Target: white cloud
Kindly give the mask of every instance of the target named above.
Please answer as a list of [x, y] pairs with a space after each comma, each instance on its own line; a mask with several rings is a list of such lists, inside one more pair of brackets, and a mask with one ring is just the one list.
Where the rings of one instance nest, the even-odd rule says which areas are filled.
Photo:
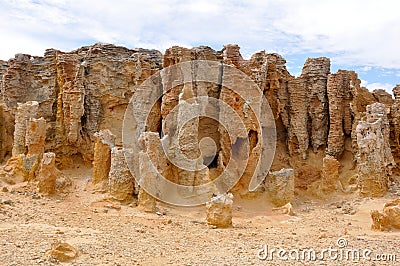
[[213, 0], [184, 1], [172, 0], [132, 1], [128, 0], [112, 1], [84, 0], [16, 0], [8, 2], [0, 1], [0, 37], [0, 58], [6, 59], [18, 52], [42, 54], [45, 48], [53, 47], [58, 49], [69, 50], [98, 41], [114, 43], [132, 47], [143, 47], [163, 50], [175, 44], [187, 46], [204, 44], [220, 50], [225, 43], [238, 43], [242, 48], [242, 54], [248, 55], [262, 49], [283, 54], [310, 53], [334, 54], [332, 62], [346, 66], [367, 66], [366, 71], [371, 67], [400, 68], [400, 52], [398, 48], [400, 41], [400, 17], [398, 13], [400, 2], [387, 0], [338, 0], [334, 1], [296, 0], [265, 1]]
[[371, 70], [373, 68], [370, 66], [365, 66], [361, 68], [358, 70], [362, 72], [367, 72]]
[[394, 87], [394, 85], [393, 84], [385, 83], [381, 83], [377, 82], [373, 83], [368, 83], [367, 81], [363, 80], [361, 80], [361, 86], [364, 87], [368, 88], [369, 91], [372, 91], [378, 89], [382, 89], [386, 91], [391, 94], [392, 94], [392, 90]]
[[356, 65], [367, 65], [400, 68], [400, 52], [398, 48], [400, 41], [400, 34], [398, 10], [400, 9], [400, 2], [396, 1], [376, 1], [372, 0], [352, 1], [347, 0], [325, 1], [317, 1], [309, 0], [297, 2], [289, 1], [278, 1], [286, 7], [286, 11], [280, 19], [273, 22], [275, 27], [290, 35], [297, 35], [301, 40], [297, 47], [291, 47], [291, 52], [297, 52], [305, 49], [309, 51], [317, 51], [338, 53], [339, 55], [334, 58], [339, 64]]

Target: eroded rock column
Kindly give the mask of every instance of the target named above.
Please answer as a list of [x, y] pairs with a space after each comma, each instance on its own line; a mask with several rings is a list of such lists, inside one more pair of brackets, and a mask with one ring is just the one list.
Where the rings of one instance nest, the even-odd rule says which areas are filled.
[[[139, 160], [140, 178], [139, 185], [147, 187], [147, 189], [151, 188], [153, 193], [176, 193], [176, 191], [164, 191], [161, 185], [160, 179], [164, 177], [168, 178], [169, 164], [163, 150], [158, 133], [154, 132], [144, 132], [139, 139], [141, 150], [139, 153]], [[144, 189], [140, 187], [138, 197], [138, 207], [147, 212], [154, 212], [156, 209], [156, 202], [155, 198], [148, 194]]]
[[111, 150], [115, 144], [115, 135], [112, 134], [110, 130], [106, 129], [107, 130], [102, 130], [94, 134], [95, 140], [94, 152], [93, 171], [93, 176], [92, 183], [95, 184], [103, 183], [107, 182], [110, 170], [111, 164]]
[[45, 148], [46, 130], [46, 123], [45, 119], [42, 117], [38, 119], [34, 118], [30, 118], [27, 122], [26, 131], [26, 135], [25, 140], [28, 152], [27, 151], [27, 155], [36, 154], [41, 156], [44, 152]]
[[38, 183], [39, 193], [44, 194], [54, 194], [56, 185], [57, 172], [55, 164], [55, 154], [51, 152], [43, 154], [43, 158], [41, 162], [39, 171], [38, 176]]
[[329, 155], [326, 155], [323, 159], [322, 180], [322, 186], [321, 188], [324, 193], [330, 193], [336, 191], [339, 187], [340, 183], [339, 176], [339, 170], [340, 164], [338, 160], [334, 157]]
[[125, 152], [130, 152], [123, 148], [115, 147], [111, 149], [111, 163], [108, 181], [109, 189], [110, 196], [117, 200], [122, 201], [128, 201], [132, 198], [134, 191], [134, 179], [126, 162], [125, 157]]
[[17, 112], [15, 118], [14, 141], [12, 152], [12, 156], [16, 156], [20, 154], [25, 154], [27, 150], [25, 141], [26, 137], [27, 123], [30, 118], [37, 118], [39, 104], [35, 101], [31, 101], [24, 103], [18, 103]]
[[46, 122], [42, 116], [40, 119], [31, 118], [27, 121], [26, 130], [26, 135], [25, 140], [28, 151], [27, 155], [24, 159], [24, 167], [28, 174], [28, 180], [32, 180], [35, 179], [43, 154], [45, 150], [46, 128]]
[[358, 184], [361, 196], [368, 196], [375, 197], [382, 196], [388, 191], [389, 185], [389, 181], [388, 179], [391, 173], [391, 170], [395, 164], [391, 153], [389, 141], [389, 125], [386, 113], [385, 105], [380, 103], [376, 103], [367, 106], [366, 118], [365, 121], [360, 121], [356, 128], [358, 151], [357, 157], [358, 175]]
[[311, 128], [311, 132], [309, 132], [313, 149], [315, 153], [320, 146], [326, 146], [328, 131], [328, 123], [329, 117], [328, 110], [327, 83], [328, 75], [330, 72], [330, 59], [325, 57], [321, 57], [317, 58], [308, 58], [304, 65], [301, 76], [305, 83], [307, 91], [308, 115], [310, 118]]
[[393, 90], [393, 94], [395, 98], [394, 102], [390, 108], [392, 121], [394, 128], [394, 142], [396, 145], [397, 150], [398, 154], [400, 151], [400, 85], [396, 85], [396, 86]]
[[290, 95], [290, 125], [288, 133], [288, 146], [290, 155], [293, 155], [298, 152], [303, 160], [307, 158], [307, 152], [309, 145], [309, 137], [307, 125], [308, 123], [308, 97], [306, 87], [303, 78], [294, 78], [289, 81], [288, 86], [289, 91]]

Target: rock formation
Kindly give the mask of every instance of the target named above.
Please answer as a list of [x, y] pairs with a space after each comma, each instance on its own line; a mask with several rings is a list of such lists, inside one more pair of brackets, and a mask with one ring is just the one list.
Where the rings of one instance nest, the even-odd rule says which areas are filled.
[[290, 114], [288, 133], [288, 140], [289, 152], [293, 154], [298, 152], [304, 160], [307, 158], [307, 152], [310, 142], [315, 152], [321, 146], [325, 146], [328, 132], [328, 101], [326, 93], [327, 87], [327, 79], [330, 72], [330, 59], [323, 57], [320, 58], [308, 58], [303, 68], [301, 76], [297, 78], [290, 79], [288, 85]]
[[78, 254], [78, 252], [76, 248], [69, 244], [65, 242], [56, 241], [56, 242], [51, 245], [51, 249], [46, 252], [46, 254], [50, 256], [52, 258], [57, 260], [61, 262], [67, 262], [75, 258]]
[[264, 187], [270, 202], [271, 202], [277, 206], [282, 206], [288, 203], [294, 203], [294, 173], [293, 169], [282, 169], [279, 171], [269, 173], [264, 182]]
[[46, 127], [46, 122], [42, 116], [40, 119], [30, 118], [29, 121], [26, 121], [26, 129], [25, 144], [28, 151], [24, 160], [24, 167], [28, 173], [28, 180], [32, 180], [35, 179], [45, 149]]
[[395, 146], [397, 150], [397, 154], [400, 154], [400, 103], [400, 85], [398, 85], [394, 88], [393, 89], [394, 101], [393, 105], [391, 105], [390, 109], [390, 113], [392, 121], [393, 127], [393, 131], [394, 139], [393, 139]]
[[331, 74], [328, 76], [327, 89], [329, 104], [330, 126], [328, 141], [328, 147], [327, 154], [336, 157], [340, 157], [344, 150], [344, 145], [345, 135], [350, 136], [352, 128], [352, 121], [350, 105], [353, 97], [354, 86], [356, 86], [360, 83], [355, 72], [340, 70], [335, 74]]
[[[148, 118], [139, 157], [141, 170], [149, 181], [159, 180], [152, 170], [156, 169], [158, 173], [171, 182], [194, 187], [211, 182], [224, 173], [230, 161], [235, 164], [225, 178], [224, 185], [229, 187], [236, 176], [241, 180], [230, 190], [236, 195], [247, 196], [251, 177], [265, 162], [258, 161], [263, 152], [261, 144], [263, 126], [256, 119], [264, 114], [261, 103], [264, 95], [270, 105], [277, 134], [276, 150], [271, 169], [274, 174], [283, 168], [293, 169], [295, 188], [305, 191], [317, 180], [327, 192], [332, 190], [339, 178], [346, 178], [346, 170], [353, 176], [358, 168], [361, 193], [367, 195], [378, 195], [386, 191], [390, 168], [394, 165], [390, 152], [389, 140], [397, 150], [395, 158], [400, 154], [400, 86], [394, 89], [394, 101], [385, 91], [377, 90], [371, 93], [365, 88], [361, 88], [357, 74], [353, 71], [340, 70], [330, 75], [330, 60], [324, 57], [307, 59], [299, 77], [294, 77], [287, 71], [285, 58], [275, 53], [257, 52], [247, 60], [243, 58], [238, 45], [225, 45], [220, 52], [206, 46], [187, 48], [173, 46], [163, 53], [155, 50], [133, 49], [99, 43], [69, 52], [47, 49], [43, 57], [19, 54], [6, 62], [0, 60], [0, 161], [9, 161], [0, 171], [0, 175], [11, 182], [36, 179], [43, 153], [54, 152], [57, 167], [69, 167], [78, 160], [83, 161], [89, 166], [93, 164], [93, 184], [104, 184], [103, 189], [119, 200], [126, 200], [137, 192], [132, 175], [123, 159], [122, 136], [121, 131], [125, 112], [130, 100], [144, 81], [163, 68], [166, 73], [152, 77], [152, 83], [161, 82], [149, 94], [162, 94], [161, 98], [155, 103]], [[259, 87], [255, 94], [245, 78], [238, 78], [231, 70], [234, 66], [249, 77]], [[367, 106], [377, 102], [383, 104], [375, 107], [388, 113], [388, 118], [377, 119]], [[195, 161], [195, 170], [179, 165], [181, 155]], [[203, 70], [196, 60], [207, 60], [217, 62], [213, 69]], [[183, 62], [190, 62], [190, 69], [186, 71], [168, 68]], [[214, 100], [225, 102], [238, 116], [233, 116], [219, 104], [213, 104]], [[272, 191], [280, 186], [274, 182], [265, 186]], [[141, 191], [139, 198], [146, 202], [153, 202]], [[136, 105], [139, 109], [147, 103], [144, 96]], [[198, 77], [206, 77], [216, 82], [199, 82]], [[374, 182], [378, 182], [379, 192], [372, 188]], [[201, 116], [192, 118], [190, 114], [202, 112]], [[223, 122], [231, 126], [231, 133], [224, 127]], [[253, 109], [249, 108], [249, 101], [243, 96], [249, 96]], [[279, 193], [272, 198], [287, 198]], [[248, 157], [246, 164], [237, 159]], [[192, 82], [181, 82], [191, 76]], [[190, 190], [184, 190], [176, 193], [190, 193]], [[353, 160], [353, 167], [349, 167], [349, 160]], [[382, 117], [380, 110], [375, 116]], [[203, 101], [199, 97], [210, 97]], [[279, 200], [279, 205], [287, 203]]]
[[15, 156], [19, 154], [25, 154], [27, 150], [26, 145], [26, 140], [27, 124], [30, 118], [36, 118], [38, 111], [38, 106], [39, 106], [37, 102], [33, 101], [34, 102], [27, 102], [23, 104], [19, 103], [18, 105], [17, 112], [15, 119], [14, 140], [12, 155]]
[[105, 187], [108, 182], [108, 178], [110, 170], [111, 164], [111, 150], [115, 144], [115, 136], [110, 131], [106, 129], [107, 130], [102, 130], [94, 134], [95, 141], [94, 148], [93, 168], [93, 172], [92, 183], [96, 185], [97, 184], [104, 184]]
[[230, 192], [226, 194], [222, 194], [212, 197], [210, 201], [206, 203], [206, 215], [207, 223], [218, 228], [226, 228], [232, 226], [232, 214], [233, 196]]
[[339, 170], [340, 164], [337, 159], [332, 156], [328, 155], [324, 157], [323, 162], [322, 179], [321, 186], [322, 192], [326, 193], [330, 193], [339, 190], [341, 186], [339, 176]]
[[377, 102], [385, 104], [386, 107], [390, 108], [390, 107], [394, 102], [393, 96], [389, 94], [389, 93], [382, 89], [377, 89], [372, 92], [373, 97], [375, 98]]
[[383, 212], [378, 212], [380, 211], [376, 210], [371, 211], [372, 224], [371, 228], [375, 230], [379, 230], [383, 231], [385, 230], [389, 230], [392, 228], [400, 229], [400, 199], [396, 199], [384, 205]]
[[359, 122], [356, 129], [357, 137], [358, 155], [357, 153], [358, 180], [358, 184], [360, 188], [360, 195], [365, 196], [370, 196], [375, 197], [384, 195], [388, 191], [389, 185], [389, 177], [391, 174], [391, 170], [395, 165], [390, 149], [389, 138], [390, 133], [389, 124], [386, 114], [386, 106], [380, 103], [376, 103], [367, 106], [366, 120]]
[[307, 125], [311, 129], [310, 136], [311, 144], [314, 151], [315, 151], [322, 146], [325, 148], [328, 134], [328, 122], [329, 118], [328, 113], [327, 82], [328, 76], [330, 73], [330, 59], [325, 57], [318, 58], [308, 58], [306, 61], [302, 71], [301, 78], [304, 80], [307, 93], [308, 117], [310, 118], [307, 122], [312, 124]]
[[[89, 163], [93, 160], [93, 150], [94, 133], [102, 129], [109, 128], [116, 137], [116, 143], [121, 145], [121, 132], [123, 116], [127, 104], [133, 92], [143, 81], [162, 67], [161, 53], [155, 50], [131, 49], [103, 44], [96, 44], [67, 53], [62, 52], [51, 49], [46, 50], [44, 57], [35, 57], [19, 54], [14, 58], [9, 60], [3, 74], [1, 97], [4, 104], [3, 110], [11, 115], [12, 125], [15, 118], [18, 126], [17, 107], [18, 103], [24, 103], [28, 101], [38, 101], [37, 117], [44, 117], [48, 125], [46, 140], [46, 151], [50, 150], [56, 152], [58, 165], [70, 166], [74, 156], [80, 156]], [[20, 145], [16, 145], [16, 150], [14, 154], [22, 153]], [[20, 135], [18, 127], [15, 134]], [[36, 115], [32, 108], [32, 116]], [[7, 130], [5, 134], [11, 134]], [[19, 141], [18, 136], [15, 141]]]
[[110, 196], [115, 199], [121, 201], [129, 201], [133, 197], [134, 189], [134, 179], [125, 159], [125, 155], [130, 152], [124, 148], [114, 147], [111, 151], [111, 163], [109, 175], [108, 180], [108, 188]]
[[144, 211], [147, 212], [155, 212], [156, 210], [156, 202], [155, 198], [147, 193], [144, 189], [140, 188], [139, 190], [138, 197], [138, 207]]
[[55, 154], [53, 153], [45, 153], [41, 162], [39, 171], [38, 176], [37, 178], [38, 182], [39, 193], [47, 195], [48, 194], [54, 194], [56, 186], [57, 172], [55, 164]]
[[40, 156], [44, 153], [45, 149], [46, 127], [46, 122], [43, 117], [39, 118], [40, 119], [31, 118], [27, 121], [26, 122], [26, 132], [25, 141], [27, 149], [27, 154], [30, 155], [36, 154]]

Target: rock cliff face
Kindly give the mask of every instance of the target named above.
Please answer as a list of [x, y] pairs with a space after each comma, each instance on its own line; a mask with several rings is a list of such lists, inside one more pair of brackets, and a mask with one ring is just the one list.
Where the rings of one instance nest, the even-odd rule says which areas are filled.
[[[29, 101], [35, 101], [39, 103], [37, 117], [44, 117], [48, 124], [45, 149], [55, 151], [58, 163], [66, 166], [71, 165], [73, 156], [80, 156], [89, 164], [93, 159], [93, 151], [94, 133], [102, 129], [109, 129], [115, 134], [117, 144], [121, 144], [121, 132], [123, 115], [128, 102], [136, 87], [162, 67], [162, 60], [161, 53], [155, 50], [133, 49], [102, 44], [96, 44], [67, 53], [50, 49], [46, 51], [44, 57], [33, 57], [28, 55], [18, 54], [6, 64], [2, 67], [3, 77], [1, 93], [1, 98], [4, 103], [3, 112], [7, 111], [13, 120], [17, 112], [18, 103], [23, 103]], [[4, 139], [12, 132], [3, 129]], [[5, 127], [14, 127], [13, 123]], [[11, 147], [5, 147], [6, 151]], [[3, 156], [8, 152], [3, 152]]]
[[[307, 189], [311, 183], [323, 178], [324, 190], [335, 191], [339, 180], [358, 172], [361, 184], [365, 178], [363, 166], [372, 160], [365, 149], [364, 140], [373, 138], [374, 143], [379, 143], [386, 158], [377, 168], [387, 179], [386, 162], [392, 163], [389, 139], [392, 145], [395, 159], [399, 157], [400, 141], [400, 86], [394, 89], [395, 99], [381, 89], [371, 93], [365, 88], [360, 88], [360, 81], [354, 71], [340, 70], [335, 74], [330, 73], [330, 60], [324, 57], [307, 59], [299, 77], [292, 76], [285, 67], [286, 61], [280, 55], [263, 51], [255, 53], [247, 61], [243, 58], [238, 45], [226, 45], [220, 52], [204, 45], [190, 49], [176, 46], [167, 49], [164, 54], [156, 50], [132, 49], [99, 43], [69, 52], [63, 52], [52, 49], [47, 50], [42, 58], [19, 54], [8, 61], [0, 61], [1, 90], [0, 95], [0, 161], [4, 162], [12, 156], [8, 165], [18, 165], [29, 157], [29, 149], [43, 149], [34, 153], [54, 152], [57, 167], [69, 167], [77, 160], [84, 160], [88, 166], [94, 165], [93, 183], [102, 183], [114, 198], [125, 200], [135, 191], [133, 177], [128, 174], [127, 166], [117, 160], [122, 160], [122, 130], [124, 114], [131, 98], [142, 83], [148, 78], [159, 71], [183, 62], [191, 62], [191, 78], [217, 74], [219, 83], [193, 82], [178, 84], [176, 78], [183, 78], [185, 73], [176, 72], [173, 79], [163, 75], [160, 89], [162, 96], [155, 104], [147, 121], [146, 131], [154, 133], [147, 135], [145, 151], [152, 151], [158, 160], [156, 167], [169, 181], [192, 187], [204, 184], [216, 178], [226, 169], [228, 162], [238, 154], [248, 154], [248, 162], [243, 165], [237, 164], [232, 175], [242, 169], [241, 178], [231, 191], [243, 196], [247, 194], [250, 180], [260, 163], [261, 145], [261, 125], [257, 123], [257, 116], [263, 113], [260, 103], [263, 95], [270, 105], [277, 133], [276, 151], [271, 169], [276, 172], [284, 168], [293, 170], [290, 176], [294, 189]], [[236, 92], [247, 86], [244, 79], [229, 83], [235, 76], [227, 70], [230, 65], [241, 71], [258, 85], [260, 94], [251, 95], [253, 109], [249, 108], [249, 103]], [[366, 107], [378, 101], [387, 120], [378, 125], [375, 121], [369, 121], [372, 113]], [[196, 171], [184, 169], [175, 163], [178, 150], [187, 158], [198, 161]], [[218, 104], [213, 104], [211, 99], [205, 103], [193, 98], [205, 96], [227, 103], [238, 116], [233, 118]], [[218, 63], [214, 73], [202, 73], [196, 60], [208, 60]], [[196, 109], [204, 105], [205, 115], [184, 122]], [[268, 191], [280, 191], [280, 182], [266, 179]], [[217, 120], [224, 120], [235, 129], [232, 134]], [[143, 192], [143, 202], [153, 203], [153, 199]], [[18, 173], [21, 169], [9, 166], [9, 173]], [[160, 146], [166, 135], [168, 139], [163, 151]], [[156, 154], [166, 150], [168, 156], [163, 157]], [[348, 161], [360, 164], [358, 168], [349, 165]], [[245, 125], [243, 131], [238, 130], [241, 124]], [[38, 133], [26, 135], [27, 130]], [[120, 171], [126, 178], [120, 180]], [[243, 144], [248, 141], [248, 150]], [[278, 204], [288, 203], [286, 199]], [[234, 91], [228, 85], [238, 89]]]

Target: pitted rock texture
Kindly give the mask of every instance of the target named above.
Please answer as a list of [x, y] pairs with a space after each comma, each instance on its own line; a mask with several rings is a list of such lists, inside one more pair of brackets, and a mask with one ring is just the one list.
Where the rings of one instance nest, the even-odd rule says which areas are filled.
[[6, 71], [8, 67], [8, 63], [6, 61], [0, 60], [0, 80], [2, 80], [3, 75]]
[[323, 158], [323, 162], [322, 181], [321, 186], [322, 192], [327, 193], [331, 193], [340, 189], [339, 169], [340, 165], [339, 161], [335, 158], [333, 156], [327, 155]]
[[206, 203], [206, 215], [207, 223], [218, 228], [226, 228], [232, 226], [232, 214], [233, 196], [230, 192], [226, 194], [220, 194], [212, 197], [210, 201]]
[[133, 197], [134, 189], [134, 178], [127, 164], [125, 157], [125, 153], [131, 152], [124, 149], [125, 148], [114, 147], [111, 151], [111, 163], [108, 181], [108, 190], [111, 197], [117, 200], [122, 201], [129, 201]]
[[18, 104], [17, 112], [15, 120], [14, 141], [12, 153], [13, 157], [19, 154], [25, 154], [27, 150], [26, 136], [27, 134], [27, 124], [30, 118], [36, 118], [38, 111], [38, 106], [39, 106], [37, 102], [33, 101], [34, 102], [27, 102], [23, 104]]
[[27, 155], [38, 154], [40, 158], [44, 152], [45, 148], [46, 128], [46, 123], [45, 119], [42, 117], [38, 119], [34, 118], [30, 118], [26, 123], [26, 134], [25, 141], [27, 148]]
[[301, 77], [305, 83], [307, 93], [308, 113], [309, 118], [307, 122], [312, 123], [307, 126], [311, 128], [310, 137], [312, 147], [315, 152], [321, 145], [325, 148], [328, 134], [328, 120], [329, 122], [328, 111], [327, 84], [328, 75], [330, 74], [330, 59], [323, 57], [318, 58], [308, 58], [306, 61], [302, 71]]
[[358, 175], [358, 184], [361, 196], [369, 196], [373, 197], [382, 196], [388, 191], [389, 185], [389, 178], [392, 172], [391, 171], [395, 164], [391, 151], [389, 141], [389, 137], [390, 133], [389, 124], [386, 113], [386, 108], [384, 104], [379, 103], [375, 103], [367, 106], [366, 116], [365, 121], [360, 121], [356, 127], [358, 151], [357, 157]]
[[40, 167], [37, 179], [38, 179], [38, 183], [39, 193], [47, 195], [50, 194], [54, 194], [56, 186], [57, 172], [55, 164], [55, 154], [53, 153], [44, 153], [43, 156]]
[[92, 183], [96, 185], [101, 183], [105, 186], [108, 181], [108, 176], [110, 171], [111, 163], [111, 150], [115, 144], [115, 136], [107, 129], [94, 133], [95, 140], [94, 151], [93, 170], [93, 174]]
[[277, 206], [282, 206], [288, 203], [294, 203], [294, 169], [282, 169], [279, 171], [269, 173], [264, 182], [264, 187], [270, 202], [271, 202]]
[[308, 114], [307, 107], [308, 97], [306, 89], [305, 84], [302, 78], [296, 78], [289, 81], [288, 85], [288, 89], [290, 96], [290, 124], [288, 132], [288, 141], [289, 151], [291, 155], [293, 155], [298, 152], [301, 156], [303, 160], [307, 158], [307, 151], [309, 147], [309, 135], [307, 126], [308, 118]]
[[[294, 77], [287, 71], [285, 58], [275, 53], [257, 52], [247, 60], [242, 57], [239, 45], [227, 44], [219, 52], [207, 46], [188, 48], [174, 46], [166, 50], [164, 54], [155, 50], [133, 49], [98, 43], [69, 52], [47, 49], [43, 57], [18, 54], [7, 62], [0, 61], [1, 90], [0, 95], [0, 160], [4, 161], [13, 156], [8, 165], [2, 169], [4, 175], [14, 174], [23, 180], [34, 178], [39, 166], [43, 152], [55, 152], [57, 166], [70, 167], [78, 160], [82, 160], [89, 166], [94, 165], [93, 182], [103, 181], [118, 191], [117, 176], [110, 173], [112, 166], [110, 148], [95, 133], [108, 129], [115, 137], [114, 147], [122, 147], [121, 129], [125, 111], [129, 101], [143, 81], [159, 71], [182, 62], [191, 62], [191, 76], [217, 73], [220, 83], [194, 82], [177, 85], [176, 77], [180, 78], [183, 74], [178, 71], [171, 80], [169, 75], [151, 77], [155, 80], [160, 79], [162, 84], [148, 94], [162, 92], [162, 97], [155, 104], [147, 121], [146, 131], [158, 135], [150, 150], [159, 151], [159, 141], [167, 140], [168, 157], [158, 164], [158, 169], [169, 181], [194, 186], [209, 182], [217, 177], [224, 171], [234, 149], [244, 155], [243, 140], [249, 140], [249, 159], [246, 165], [237, 165], [235, 170], [244, 169], [244, 173], [232, 191], [242, 196], [247, 195], [250, 178], [259, 165], [258, 159], [261, 152], [261, 131], [255, 117], [261, 113], [258, 106], [263, 95], [270, 105], [277, 131], [276, 151], [271, 171], [289, 168], [294, 169], [294, 187], [305, 191], [313, 183], [324, 178], [323, 159], [325, 155], [333, 156], [345, 169], [355, 175], [356, 164], [351, 170], [346, 162], [350, 160], [357, 164], [359, 152], [356, 127], [366, 114], [366, 106], [378, 101], [385, 105], [394, 138], [390, 140], [397, 150], [396, 159], [400, 145], [400, 116], [399, 87], [394, 88], [394, 101], [385, 91], [377, 90], [372, 93], [361, 87], [357, 74], [353, 71], [340, 70], [334, 74], [330, 74], [330, 60], [324, 57], [307, 59], [299, 77]], [[207, 96], [226, 102], [236, 111], [240, 119], [229, 117], [217, 106], [208, 105], [207, 112], [237, 127], [239, 119], [244, 123], [247, 132], [234, 132], [232, 140], [218, 121], [205, 117], [196, 118], [185, 124], [181, 121], [197, 104], [192, 97]], [[256, 109], [251, 111], [242, 97], [225, 86], [231, 77], [227, 65], [235, 67], [250, 77], [258, 87], [261, 93], [252, 95]], [[30, 153], [26, 141], [33, 141], [30, 148], [36, 149], [43, 144], [43, 137], [30, 140], [26, 133], [28, 119], [43, 117], [46, 123], [45, 147]], [[182, 169], [172, 162], [178, 150], [190, 158], [198, 158], [198, 167], [207, 166], [198, 172]], [[202, 74], [195, 60], [210, 60], [219, 63], [219, 68]], [[216, 145], [199, 145], [208, 136]], [[232, 85], [240, 88], [246, 86], [244, 81], [239, 80]], [[133, 194], [131, 185], [129, 181], [126, 196]], [[148, 106], [144, 97], [136, 106]], [[178, 124], [182, 126], [182, 132], [175, 131]], [[166, 118], [174, 111], [174, 115], [170, 121]], [[114, 178], [110, 182], [108, 174]]]
[[327, 144], [327, 154], [339, 158], [341, 157], [345, 148], [345, 138], [351, 137], [353, 141], [353, 155], [357, 150], [357, 144], [355, 132], [355, 128], [363, 115], [364, 115], [367, 105], [376, 102], [376, 101], [372, 94], [365, 88], [360, 88], [360, 81], [357, 74], [354, 71], [340, 70], [337, 73], [328, 75], [327, 89], [329, 104], [329, 108], [330, 126]]
[[400, 85], [397, 85], [394, 89], [393, 87], [394, 103], [391, 105], [390, 110], [391, 122], [393, 126], [392, 134], [394, 135], [393, 141], [395, 145], [397, 151], [397, 155], [400, 154]]
[[388, 108], [394, 103], [394, 99], [393, 99], [392, 95], [391, 95], [386, 91], [382, 89], [377, 89], [372, 92], [372, 93], [377, 102], [385, 104]]
[[398, 229], [400, 229], [400, 199], [397, 199], [392, 201], [385, 204], [382, 213], [377, 210], [375, 210], [371, 211], [372, 224], [371, 229], [385, 231], [385, 230], [389, 230], [393, 228]]
[[162, 60], [161, 53], [155, 50], [133, 49], [104, 44], [97, 44], [66, 53], [51, 49], [47, 50], [44, 57], [34, 57], [27, 55], [19, 54], [7, 63], [8, 67], [3, 76], [1, 95], [5, 111], [9, 112], [12, 119], [16, 119], [17, 103], [24, 103], [28, 101], [38, 101], [37, 117], [44, 117], [48, 125], [46, 141], [46, 151], [56, 151], [58, 163], [67, 166], [71, 165], [73, 156], [80, 156], [88, 163], [93, 160], [93, 151], [94, 133], [102, 129], [110, 129], [116, 136], [116, 143], [121, 145], [121, 132], [123, 116], [127, 104], [135, 89], [146, 79], [162, 67]]

